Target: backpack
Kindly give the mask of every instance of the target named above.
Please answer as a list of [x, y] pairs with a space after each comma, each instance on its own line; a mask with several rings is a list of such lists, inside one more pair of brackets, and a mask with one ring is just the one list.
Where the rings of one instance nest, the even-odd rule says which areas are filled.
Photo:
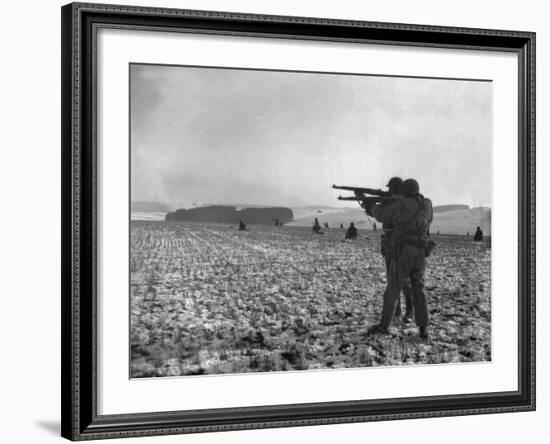
[[419, 248], [424, 248], [426, 257], [430, 256], [430, 255], [437, 244], [429, 238], [429, 228], [430, 224], [429, 215], [430, 209], [427, 205], [427, 200], [423, 198], [417, 198], [418, 208], [404, 223], [396, 224], [396, 231], [398, 232], [402, 242], [408, 244], [415, 246]]
[[408, 236], [427, 237], [429, 232], [429, 227], [430, 223], [428, 213], [429, 209], [426, 203], [427, 199], [422, 198], [417, 199], [418, 209], [403, 223], [396, 224], [396, 228], [402, 235]]

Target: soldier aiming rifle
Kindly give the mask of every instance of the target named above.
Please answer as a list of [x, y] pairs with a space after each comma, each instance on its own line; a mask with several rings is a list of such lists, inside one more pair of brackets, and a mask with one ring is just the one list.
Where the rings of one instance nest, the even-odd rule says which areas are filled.
[[[400, 177], [395, 177], [390, 179], [387, 185], [388, 191], [378, 189], [333, 185], [332, 188], [353, 191], [355, 195], [344, 197], [339, 195], [338, 200], [357, 201], [362, 208], [366, 210], [364, 203], [368, 195], [373, 196], [368, 198], [370, 202], [377, 203], [384, 207], [391, 204], [402, 198], [401, 188], [403, 181]], [[393, 258], [393, 254], [394, 250], [392, 240], [392, 235], [395, 228], [390, 224], [384, 223], [382, 227], [383, 231], [381, 238], [381, 252], [385, 262], [387, 283], [390, 279], [390, 265]], [[402, 289], [405, 301], [405, 314], [403, 317], [403, 322], [408, 323], [412, 322], [413, 314], [413, 299], [412, 290], [408, 279]], [[398, 297], [395, 308], [395, 317], [401, 317], [402, 311], [401, 304]], [[384, 299], [388, 298], [385, 289]]]
[[433, 218], [432, 202], [421, 194], [418, 182], [413, 179], [408, 179], [402, 183], [401, 189], [403, 197], [388, 205], [383, 205], [370, 198], [365, 198], [363, 205], [368, 214], [384, 224], [390, 224], [394, 227], [393, 240], [394, 253], [390, 264], [387, 289], [384, 295], [383, 310], [380, 322], [369, 329], [369, 334], [387, 334], [389, 326], [394, 315], [395, 305], [399, 300], [399, 295], [401, 291], [410, 281], [412, 285], [415, 319], [416, 324], [419, 328], [421, 338], [429, 340], [428, 326], [429, 319], [426, 295], [424, 291], [424, 276], [426, 264], [426, 258], [435, 244], [429, 238], [429, 228]]

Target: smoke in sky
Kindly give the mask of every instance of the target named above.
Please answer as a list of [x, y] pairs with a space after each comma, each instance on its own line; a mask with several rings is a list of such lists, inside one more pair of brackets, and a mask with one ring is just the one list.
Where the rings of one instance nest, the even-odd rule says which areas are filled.
[[437, 205], [456, 203], [478, 206], [491, 204], [492, 106], [492, 83], [485, 81], [429, 79], [311, 73], [167, 66], [132, 64], [131, 69], [131, 201], [239, 203], [292, 206], [312, 204], [338, 206], [337, 192], [329, 187], [333, 183], [382, 188], [391, 176], [414, 177], [420, 182], [422, 192]]

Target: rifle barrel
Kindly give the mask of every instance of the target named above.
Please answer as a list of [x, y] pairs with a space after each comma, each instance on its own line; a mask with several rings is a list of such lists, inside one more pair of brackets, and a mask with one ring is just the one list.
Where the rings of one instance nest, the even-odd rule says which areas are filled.
[[[364, 198], [364, 196], [338, 196], [337, 200], [346, 201], [362, 201]], [[374, 198], [370, 196], [370, 199], [375, 199], [375, 201], [381, 203], [395, 200], [395, 198], [394, 197], [386, 196], [375, 196]]]
[[337, 185], [333, 184], [332, 187], [334, 189], [339, 189], [343, 190], [352, 191], [357, 194], [366, 194], [374, 196], [387, 197], [393, 195], [388, 191], [384, 191], [380, 189], [374, 189], [361, 187], [357, 187]]
[[357, 196], [349, 196], [344, 197], [339, 195], [337, 199], [343, 201], [357, 201], [362, 200], [362, 198]]

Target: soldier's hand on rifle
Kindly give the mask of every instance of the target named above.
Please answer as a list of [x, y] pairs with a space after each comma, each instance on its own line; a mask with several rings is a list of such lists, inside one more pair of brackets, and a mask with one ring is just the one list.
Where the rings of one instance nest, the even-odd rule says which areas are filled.
[[374, 206], [377, 202], [377, 198], [375, 197], [364, 197], [362, 201], [363, 205], [362, 205], [366, 212], [369, 216], [373, 216], [372, 214], [372, 210]]
[[362, 192], [358, 191], [354, 191], [355, 199], [357, 201], [361, 208], [365, 209], [364, 205], [363, 204], [363, 199], [366, 198], [365, 194]]

